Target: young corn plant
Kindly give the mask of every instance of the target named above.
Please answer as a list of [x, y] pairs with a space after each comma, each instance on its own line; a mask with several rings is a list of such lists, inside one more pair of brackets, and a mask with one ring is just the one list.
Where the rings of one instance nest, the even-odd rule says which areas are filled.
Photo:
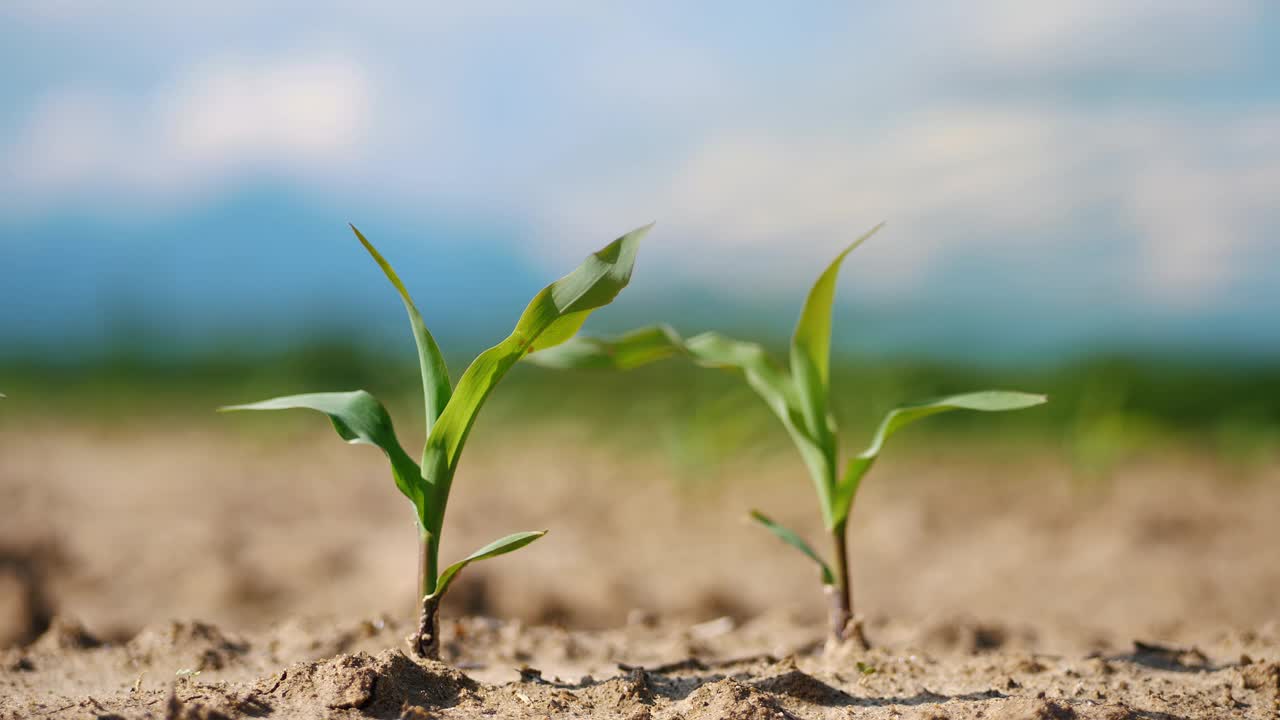
[[630, 369], [680, 353], [703, 366], [737, 371], [782, 422], [801, 455], [818, 496], [823, 523], [830, 538], [832, 553], [830, 562], [799, 535], [754, 509], [750, 515], [754, 520], [817, 564], [829, 608], [830, 638], [837, 643], [851, 642], [869, 648], [852, 600], [847, 539], [848, 520], [858, 489], [891, 435], [916, 420], [952, 410], [1005, 411], [1027, 408], [1047, 401], [1042, 395], [1005, 391], [986, 391], [956, 395], [898, 406], [886, 415], [866, 449], [844, 461], [842, 473], [836, 421], [830, 409], [830, 355], [832, 306], [839, 269], [846, 255], [879, 230], [879, 225], [846, 247], [819, 277], [807, 296], [791, 341], [789, 369], [775, 362], [759, 344], [731, 339], [712, 331], [684, 339], [666, 325], [643, 328], [612, 339], [578, 337], [548, 353], [530, 357], [528, 361], [548, 367]]
[[509, 337], [477, 356], [453, 387], [440, 350], [401, 279], [374, 246], [353, 226], [355, 235], [397, 291], [406, 309], [418, 350], [424, 398], [426, 437], [420, 463], [414, 461], [400, 445], [387, 410], [374, 396], [363, 390], [295, 395], [219, 409], [225, 411], [307, 409], [327, 415], [338, 435], [349, 443], [374, 445], [386, 455], [396, 487], [412, 502], [420, 535], [419, 583], [420, 615], [416, 632], [408, 640], [417, 656], [434, 659], [439, 657], [438, 611], [440, 602], [459, 572], [471, 563], [517, 550], [540, 538], [546, 531], [521, 532], [503, 537], [441, 570], [439, 562], [440, 541], [448, 498], [460, 455], [480, 408], [498, 382], [524, 356], [558, 345], [574, 335], [592, 311], [610, 303], [629, 282], [640, 240], [651, 226], [642, 227], [621, 237], [587, 258], [578, 268], [540, 291], [527, 306]]

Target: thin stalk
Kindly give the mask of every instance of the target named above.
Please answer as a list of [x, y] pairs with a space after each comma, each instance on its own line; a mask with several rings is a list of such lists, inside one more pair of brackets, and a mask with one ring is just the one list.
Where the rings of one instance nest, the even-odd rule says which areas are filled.
[[869, 649], [870, 646], [863, 631], [861, 620], [856, 617], [853, 606], [847, 547], [846, 522], [840, 522], [832, 531], [836, 575], [834, 584], [825, 587], [829, 603], [829, 619], [831, 638], [835, 643], [841, 644], [852, 641], [861, 649]]
[[439, 645], [438, 614], [440, 597], [434, 596], [436, 580], [438, 576], [438, 553], [439, 549], [437, 535], [423, 530], [420, 534], [419, 555], [418, 586], [419, 624], [414, 634], [409, 637], [409, 642], [414, 653], [421, 658], [435, 660], [439, 660]]

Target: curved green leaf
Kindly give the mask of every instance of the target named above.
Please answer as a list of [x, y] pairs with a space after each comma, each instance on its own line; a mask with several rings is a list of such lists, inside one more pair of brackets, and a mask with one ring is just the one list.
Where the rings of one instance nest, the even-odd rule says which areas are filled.
[[442, 597], [459, 572], [473, 562], [502, 555], [524, 547], [546, 534], [547, 530], [516, 533], [504, 537], [489, 544], [476, 551], [462, 560], [449, 566], [441, 573], [431, 597]]
[[829, 452], [808, 430], [805, 424], [801, 403], [791, 376], [785, 369], [779, 367], [760, 344], [732, 339], [715, 332], [707, 332], [690, 338], [684, 342], [684, 349], [700, 365], [740, 371], [748, 384], [766, 403], [786, 428], [807, 467], [819, 499], [824, 520], [830, 528], [833, 516], [831, 500], [833, 487], [828, 479], [834, 475], [834, 452]]
[[559, 347], [528, 357], [529, 362], [555, 368], [596, 368], [629, 369], [681, 353], [703, 366], [741, 372], [748, 385], [762, 398], [787, 429], [809, 470], [820, 499], [824, 520], [829, 522], [833, 516], [831, 509], [832, 483], [827, 479], [834, 475], [833, 453], [826, 452], [811, 436], [806, 428], [796, 388], [786, 370], [778, 366], [760, 344], [732, 339], [715, 332], [708, 332], [684, 340], [670, 327], [659, 325], [639, 329], [614, 339], [577, 338]]
[[707, 332], [689, 338], [685, 344], [686, 351], [702, 366], [738, 370], [743, 372], [748, 384], [762, 396], [778, 416], [786, 422], [790, 421], [798, 407], [798, 398], [795, 393], [788, 372], [773, 361], [761, 344], [733, 339], [714, 332]]
[[429, 503], [433, 522], [426, 528], [438, 533], [452, 477], [462, 449], [479, 410], [491, 391], [516, 362], [526, 355], [565, 342], [579, 329], [590, 312], [612, 301], [629, 282], [640, 240], [653, 225], [648, 225], [626, 234], [590, 256], [574, 271], [540, 291], [525, 309], [511, 334], [497, 345], [481, 353], [464, 372], [453, 392], [452, 397], [428, 436], [423, 465], [428, 481], [433, 487], [435, 502]]
[[629, 370], [679, 354], [685, 354], [702, 366], [742, 371], [775, 411], [785, 415], [796, 406], [796, 397], [786, 372], [777, 366], [759, 344], [735, 340], [714, 332], [707, 332], [685, 340], [668, 325], [655, 325], [637, 329], [613, 338], [576, 337], [555, 348], [529, 355], [525, 360], [531, 364], [560, 369], [604, 369]]
[[395, 482], [400, 491], [413, 502], [421, 521], [424, 517], [424, 489], [419, 466], [405, 453], [397, 438], [389, 415], [383, 406], [374, 396], [363, 390], [348, 392], [318, 393], [279, 397], [259, 402], [218, 408], [218, 412], [306, 409], [323, 413], [328, 416], [337, 433], [349, 443], [372, 445], [382, 450], [390, 461]]
[[889, 412], [882, 421], [869, 447], [857, 456], [849, 460], [838, 487], [835, 502], [839, 519], [847, 517], [853, 500], [863, 478], [874, 463], [890, 436], [903, 427], [917, 420], [937, 414], [955, 410], [969, 410], [987, 412], [1011, 411], [1033, 407], [1047, 402], [1047, 396], [1013, 391], [980, 391], [903, 405]]
[[379, 266], [400, 295], [410, 320], [418, 352], [424, 397], [425, 417], [425, 426], [428, 433], [450, 399], [451, 393], [451, 382], [444, 358], [436, 342], [426, 327], [423, 319], [402, 281], [388, 262], [354, 225], [349, 225], [357, 238]]
[[753, 510], [749, 513], [751, 518], [764, 527], [785, 543], [795, 548], [815, 562], [819, 566], [823, 585], [833, 585], [835, 582], [833, 574], [830, 568], [820, 555], [795, 532], [775, 522], [757, 510]]
[[684, 351], [683, 340], [667, 325], [656, 325], [638, 329], [614, 338], [601, 338], [577, 336], [555, 347], [529, 355], [525, 359], [528, 363], [554, 369], [601, 369], [630, 370], [671, 356]]
[[790, 350], [790, 361], [807, 427], [811, 435], [822, 445], [835, 447], [831, 439], [835, 432], [834, 423], [828, 412], [829, 376], [832, 309], [839, 270], [846, 256], [883, 227], [882, 222], [851, 243], [835, 258], [818, 278], [808, 294], [794, 332]]

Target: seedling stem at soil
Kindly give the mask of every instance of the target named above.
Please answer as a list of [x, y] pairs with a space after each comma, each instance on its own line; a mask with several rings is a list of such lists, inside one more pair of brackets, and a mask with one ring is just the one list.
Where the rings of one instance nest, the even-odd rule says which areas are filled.
[[409, 317], [418, 351], [424, 399], [426, 438], [420, 464], [411, 459], [398, 442], [389, 413], [375, 397], [364, 390], [286, 396], [255, 403], [225, 407], [222, 411], [308, 409], [325, 413], [340, 436], [348, 442], [375, 445], [387, 456], [396, 486], [413, 503], [420, 541], [418, 580], [420, 611], [418, 628], [410, 638], [412, 648], [420, 657], [439, 658], [438, 610], [442, 598], [459, 572], [471, 563], [511, 552], [539, 539], [546, 531], [521, 532], [503, 537], [440, 571], [439, 559], [440, 540], [449, 493], [461, 452], [481, 406], [502, 377], [524, 356], [561, 344], [572, 337], [592, 311], [610, 303], [630, 281], [639, 242], [651, 226], [642, 227], [620, 238], [588, 257], [576, 270], [540, 291], [524, 310], [510, 336], [478, 356], [453, 387], [442, 355], [401, 279], [374, 246], [353, 226], [352, 231], [398, 292]]
[[883, 226], [877, 226], [844, 249], [818, 278], [807, 296], [791, 341], [789, 368], [776, 363], [759, 344], [731, 339], [712, 331], [684, 339], [668, 326], [642, 328], [612, 339], [579, 337], [550, 352], [530, 357], [530, 361], [547, 367], [629, 369], [681, 353], [701, 365], [737, 371], [783, 423], [805, 463], [818, 496], [823, 522], [831, 540], [833, 561], [831, 565], [799, 535], [756, 510], [750, 513], [754, 520], [817, 564], [829, 607], [830, 638], [837, 643], [852, 642], [863, 647], [869, 646], [853, 604], [847, 538], [847, 523], [858, 488], [890, 436], [905, 425], [928, 416], [957, 409], [992, 412], [1021, 409], [1044, 403], [1045, 396], [1009, 391], [986, 391], [952, 396], [899, 406], [886, 415], [867, 449], [847, 461], [841, 474], [837, 427], [830, 405], [830, 353], [832, 308], [839, 269], [846, 256]]

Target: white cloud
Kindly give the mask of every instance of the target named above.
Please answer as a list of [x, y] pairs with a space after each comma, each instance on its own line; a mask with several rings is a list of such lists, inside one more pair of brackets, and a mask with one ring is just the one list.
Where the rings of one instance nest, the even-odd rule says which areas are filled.
[[264, 66], [241, 60], [206, 63], [180, 82], [172, 92], [164, 93], [158, 105], [162, 131], [175, 152], [206, 167], [237, 159], [258, 158], [301, 164], [339, 160], [361, 143], [369, 129], [366, 111], [370, 100], [368, 82], [359, 68], [347, 60], [324, 59], [292, 59]]
[[988, 0], [981, 2], [928, 3], [905, 15], [908, 23], [920, 27], [932, 27], [937, 44], [930, 44], [925, 56], [942, 70], [957, 68], [1003, 76], [1041, 77], [1054, 73], [1087, 71], [1177, 73], [1199, 69], [1215, 69], [1230, 63], [1238, 48], [1229, 40], [1256, 23], [1265, 7], [1255, 0], [1076, 0], [1072, 2], [1042, 3], [1013, 0]]
[[[879, 14], [854, 12], [845, 37], [814, 38], [821, 52], [777, 40], [744, 9], [738, 34], [673, 21], [669, 8], [634, 14], [624, 23], [595, 4], [566, 2], [533, 11], [520, 2], [383, 4], [353, 13], [327, 1], [309, 7], [307, 28], [294, 28], [301, 4], [225, 3], [195, 11], [154, 0], [138, 0], [129, 7], [185, 54], [172, 60], [175, 77], [148, 76], [146, 92], [104, 91], [98, 83], [55, 87], [30, 111], [0, 167], [1, 204], [52, 207], [84, 199], [166, 203], [207, 196], [247, 177], [267, 174], [316, 190], [377, 197], [410, 210], [433, 203], [504, 215], [534, 227], [555, 268], [629, 225], [659, 220], [645, 255], [698, 280], [790, 290], [805, 284], [838, 246], [881, 219], [891, 225], [850, 267], [860, 285], [890, 298], [910, 292], [955, 257], [1027, 257], [1029, 248], [1070, 256], [1066, 230], [1116, 235], [1114, 256], [1080, 262], [1131, 262], [1132, 294], [1142, 301], [1181, 307], [1211, 302], [1244, 273], [1277, 219], [1271, 189], [1280, 185], [1280, 111], [1248, 102], [1215, 110], [1199, 107], [1195, 86], [1165, 101], [1120, 96], [1103, 104], [1078, 94], [1077, 77], [1123, 75], [1177, 80], [1248, 62], [1240, 47], [1262, 5], [1249, 0], [1032, 3], [1010, 1], [899, 4]], [[8, 12], [42, 27], [84, 26], [86, 42], [107, 42], [99, 27], [122, 15], [112, 3], [23, 3]], [[253, 48], [284, 36], [294, 44], [278, 52]]]
[[[638, 209], [660, 220], [661, 234], [678, 240], [649, 243], [648, 253], [665, 255], [663, 263], [706, 281], [740, 285], [741, 279], [732, 267], [749, 272], [754, 290], [792, 289], [807, 282], [834, 250], [880, 219], [890, 221], [886, 235], [864, 249], [851, 269], [860, 286], [891, 297], [912, 292], [930, 273], [960, 255], [993, 257], [1034, 247], [1069, 255], [1077, 238], [1063, 229], [1099, 232], [1096, 216], [1112, 216], [1137, 243], [1131, 289], [1158, 303], [1182, 307], [1213, 301], [1250, 268], [1251, 252], [1280, 222], [1273, 195], [1280, 181], [1280, 112], [1246, 118], [1177, 119], [1162, 114], [1128, 111], [1087, 113], [990, 107], [954, 107], [919, 114], [880, 134], [837, 128], [817, 136], [742, 130], [711, 133], [692, 156], [658, 174], [633, 179], [626, 185], [572, 187], [544, 202], [549, 237], [563, 237], [570, 226], [600, 237], [621, 217], [636, 217]], [[757, 265], [743, 267], [741, 257], [757, 257]], [[697, 238], [697, 252], [678, 241]], [[1097, 260], [1080, 258], [1085, 271]]]
[[25, 131], [20, 132], [11, 152], [13, 156], [9, 165], [14, 176], [12, 180], [16, 190], [20, 188], [30, 193], [34, 191], [79, 188], [88, 181], [97, 179], [104, 165], [109, 164], [113, 149], [127, 129], [120, 114], [110, 99], [84, 92], [62, 92], [46, 99], [31, 112]]
[[[946, 226], [967, 225], [996, 242], [1016, 242], [1016, 235], [1062, 218], [1074, 199], [1061, 188], [1071, 181], [1069, 164], [1055, 146], [1057, 134], [1050, 118], [1029, 114], [957, 109], [925, 113], [885, 132], [850, 133], [843, 129], [808, 135], [741, 130], [713, 132], [692, 156], [669, 168], [666, 177], [651, 177], [623, 188], [583, 187], [542, 204], [580, 216], [588, 209], [594, 226], [634, 214], [638, 206], [659, 218], [663, 234], [698, 239], [704, 248], [693, 256], [680, 246], [667, 246], [672, 261], [713, 277], [722, 268], [729, 253], [740, 253], [761, 258], [763, 280], [787, 289], [808, 278], [834, 250], [880, 220], [890, 221], [890, 234], [859, 254], [864, 280], [887, 292], [909, 288], [920, 279], [953, 235]], [[568, 222], [568, 218], [549, 218], [550, 223]]]
[[1135, 170], [1126, 203], [1146, 262], [1136, 282], [1156, 300], [1175, 307], [1194, 306], [1227, 291], [1250, 268], [1257, 253], [1280, 228], [1280, 204], [1276, 203], [1276, 189], [1280, 187], [1280, 108], [1243, 121], [1193, 130], [1143, 127], [1150, 151]]
[[308, 56], [259, 59], [227, 58], [210, 61], [189, 69], [167, 86], [155, 88], [148, 99], [68, 90], [53, 91], [36, 105], [10, 149], [9, 178], [0, 175], [0, 182], [12, 187], [11, 199], [26, 205], [54, 202], [65, 195], [100, 195], [114, 201], [146, 202], [157, 197], [168, 201], [235, 178], [239, 172], [276, 172], [306, 183], [310, 173], [339, 170], [359, 155], [371, 132], [370, 114], [376, 98], [371, 82], [360, 65], [346, 58]]

